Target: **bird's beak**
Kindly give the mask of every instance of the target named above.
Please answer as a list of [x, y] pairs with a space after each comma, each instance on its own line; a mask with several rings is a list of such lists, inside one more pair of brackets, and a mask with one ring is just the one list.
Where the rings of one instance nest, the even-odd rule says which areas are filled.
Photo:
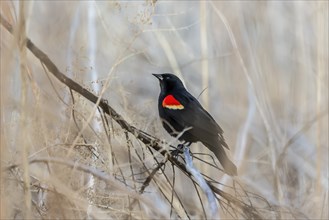
[[161, 74], [151, 74], [157, 78], [161, 81], [163, 80], [163, 78]]

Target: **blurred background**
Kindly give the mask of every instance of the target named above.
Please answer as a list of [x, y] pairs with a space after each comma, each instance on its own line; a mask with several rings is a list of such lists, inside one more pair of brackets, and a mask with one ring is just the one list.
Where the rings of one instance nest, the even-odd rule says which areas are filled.
[[[247, 189], [265, 198], [270, 204], [301, 212], [304, 218], [328, 220], [328, 1], [154, 1], [1, 1], [1, 15], [14, 26], [14, 36], [1, 25], [1, 218], [127, 218], [129, 194], [98, 181], [90, 174], [83, 174], [72, 167], [30, 162], [36, 158], [59, 158], [88, 165], [115, 176], [119, 168], [125, 183], [140, 184], [131, 172], [134, 168], [142, 169], [133, 162], [136, 155], [128, 158], [125, 134], [115, 122], [111, 122], [111, 135], [106, 135], [100, 114], [89, 101], [71, 91], [56, 79], [20, 42], [25, 36], [31, 39], [56, 65], [65, 74], [95, 94], [100, 95], [132, 125], [167, 142], [175, 142], [164, 130], [158, 117], [157, 102], [160, 88], [157, 80], [150, 74], [169, 72], [178, 75], [184, 82], [187, 88], [213, 116], [223, 129], [225, 138], [230, 146], [230, 156], [238, 168], [237, 181]], [[160, 210], [164, 210], [162, 217], [176, 218], [169, 214], [170, 206], [158, 192], [158, 188], [151, 185], [144, 197]], [[201, 207], [194, 209], [195, 195], [181, 196], [190, 218], [202, 218]], [[226, 185], [232, 185], [231, 178], [196, 161], [199, 169]], [[160, 217], [145, 203], [135, 212], [129, 214], [130, 218], [147, 218]], [[175, 187], [184, 195], [188, 181], [176, 174], [177, 182]], [[190, 151], [208, 153], [205, 148], [195, 143]], [[151, 167], [155, 165], [153, 161], [145, 155], [144, 163]], [[138, 146], [138, 141], [132, 140], [132, 146]], [[108, 163], [113, 160], [114, 151], [116, 163]], [[224, 211], [220, 215], [230, 218]]]

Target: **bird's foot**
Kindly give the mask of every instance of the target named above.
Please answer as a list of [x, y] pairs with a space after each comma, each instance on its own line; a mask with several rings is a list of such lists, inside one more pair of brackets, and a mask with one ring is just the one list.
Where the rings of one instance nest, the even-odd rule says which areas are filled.
[[176, 158], [181, 154], [183, 153], [184, 145], [183, 144], [179, 144], [175, 150], [172, 150], [170, 151], [172, 156]]

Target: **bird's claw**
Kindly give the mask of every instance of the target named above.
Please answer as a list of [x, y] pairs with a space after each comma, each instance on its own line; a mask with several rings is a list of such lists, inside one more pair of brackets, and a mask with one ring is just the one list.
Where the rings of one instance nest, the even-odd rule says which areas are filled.
[[176, 158], [181, 154], [183, 153], [184, 145], [183, 144], [179, 144], [175, 150], [172, 150], [170, 151], [172, 156]]

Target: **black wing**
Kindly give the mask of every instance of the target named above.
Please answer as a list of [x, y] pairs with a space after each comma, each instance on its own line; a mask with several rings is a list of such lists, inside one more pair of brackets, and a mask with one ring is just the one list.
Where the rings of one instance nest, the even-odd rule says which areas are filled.
[[213, 118], [201, 105], [198, 100], [186, 91], [185, 92], [181, 92], [174, 96], [185, 108], [181, 110], [164, 109], [165, 113], [179, 125], [184, 128], [192, 127], [193, 129], [187, 132], [199, 139], [199, 141], [207, 143], [213, 139], [219, 140], [222, 145], [228, 149], [229, 149], [223, 137], [223, 131]]

